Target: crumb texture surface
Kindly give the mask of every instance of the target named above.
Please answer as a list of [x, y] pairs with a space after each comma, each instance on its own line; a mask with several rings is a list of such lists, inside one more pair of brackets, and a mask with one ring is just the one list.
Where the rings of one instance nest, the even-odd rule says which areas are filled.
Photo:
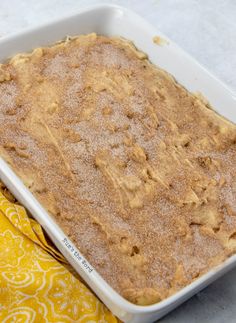
[[28, 54], [19, 54], [0, 66], [0, 154], [12, 167], [31, 191], [52, 215], [67, 234], [100, 274], [122, 295], [132, 302], [144, 305], [160, 301], [187, 285], [214, 266], [236, 251], [236, 126], [215, 113], [201, 98], [189, 93], [168, 74], [150, 63], [145, 54], [136, 50], [132, 43], [120, 38], [110, 38], [91, 34], [76, 37], [46, 48], [39, 48]]

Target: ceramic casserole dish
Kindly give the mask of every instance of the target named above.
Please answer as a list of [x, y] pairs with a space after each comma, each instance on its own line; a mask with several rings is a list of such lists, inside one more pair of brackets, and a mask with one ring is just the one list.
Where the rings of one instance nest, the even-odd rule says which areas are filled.
[[[0, 58], [1, 62], [17, 53], [29, 51], [37, 47], [46, 46], [64, 38], [68, 35], [72, 36], [94, 32], [108, 36], [122, 36], [132, 41], [137, 48], [148, 54], [150, 61], [164, 69], [173, 75], [179, 83], [192, 92], [201, 92], [217, 110], [221, 114], [230, 120], [236, 123], [236, 98], [230, 90], [201, 66], [197, 62], [138, 15], [127, 9], [113, 5], [100, 5], [88, 8], [68, 17], [62, 18], [46, 24], [0, 39]], [[129, 323], [143, 323], [153, 322], [166, 314], [236, 265], [236, 255], [232, 256], [220, 265], [199, 278], [172, 296], [156, 304], [145, 306], [138, 306], [127, 301], [111, 288], [89, 263], [58, 226], [53, 219], [39, 203], [5, 162], [0, 157], [0, 175], [1, 179], [16, 197], [29, 211], [43, 227], [58, 248], [91, 288], [113, 313], [123, 321]], [[153, 37], [158, 35], [168, 41], [168, 45], [158, 46], [153, 42]]]

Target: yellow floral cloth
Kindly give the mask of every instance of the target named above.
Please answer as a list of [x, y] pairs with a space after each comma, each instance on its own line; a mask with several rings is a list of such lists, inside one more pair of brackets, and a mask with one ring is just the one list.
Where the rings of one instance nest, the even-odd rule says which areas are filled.
[[62, 256], [46, 240], [40, 225], [34, 220], [28, 217], [24, 208], [17, 204], [9, 201], [4, 195], [9, 194], [10, 200], [14, 201], [8, 191], [4, 191], [1, 184], [0, 191], [0, 323], [43, 323], [50, 322], [64, 323], [79, 322], [81, 323], [88, 322], [92, 323], [97, 322], [102, 323], [106, 322], [117, 323], [118, 321], [78, 278]]

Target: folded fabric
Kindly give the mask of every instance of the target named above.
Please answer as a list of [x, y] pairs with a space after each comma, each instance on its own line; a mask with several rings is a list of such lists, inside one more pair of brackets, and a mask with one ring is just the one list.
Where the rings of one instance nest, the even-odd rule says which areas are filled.
[[82, 323], [87, 322], [108, 322], [115, 323], [119, 322], [85, 285], [81, 282], [76, 274], [72, 274], [73, 270], [67, 263], [63, 256], [50, 245], [45, 238], [41, 226], [34, 220], [29, 218], [24, 208], [17, 204], [10, 201], [5, 196], [10, 193], [4, 190], [1, 184], [0, 191], [0, 322], [5, 323], [31, 323], [58, 322], [56, 323], [78, 322]]

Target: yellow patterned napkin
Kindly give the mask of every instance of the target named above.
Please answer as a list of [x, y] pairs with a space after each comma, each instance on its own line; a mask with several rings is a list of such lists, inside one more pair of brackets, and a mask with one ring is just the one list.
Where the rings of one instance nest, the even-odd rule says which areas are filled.
[[[71, 273], [73, 271], [66, 262], [62, 255], [49, 245], [44, 236], [41, 226], [34, 220], [28, 217], [24, 208], [16, 203], [11, 202], [12, 198], [8, 191], [4, 191], [0, 184], [0, 322], [5, 323], [43, 323], [50, 322], [65, 323], [78, 322], [82, 323], [89, 322], [95, 322], [104, 323], [106, 322], [117, 323], [118, 321], [78, 278], [78, 276]], [[9, 196], [9, 200], [4, 196]]]

